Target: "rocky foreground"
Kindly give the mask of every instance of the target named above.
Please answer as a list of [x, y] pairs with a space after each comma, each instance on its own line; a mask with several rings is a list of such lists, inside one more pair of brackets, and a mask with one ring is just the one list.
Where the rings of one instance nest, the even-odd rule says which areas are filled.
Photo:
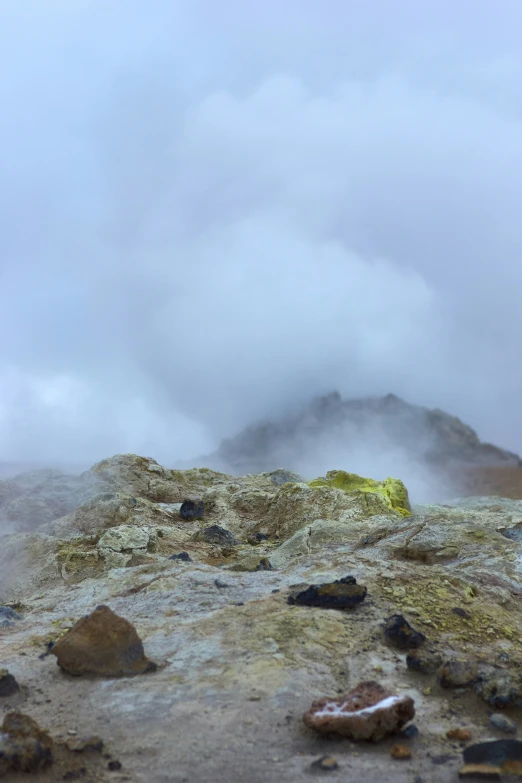
[[0, 775], [14, 782], [35, 773], [40, 781], [170, 781], [305, 781], [319, 775], [333, 781], [455, 781], [460, 774], [499, 777], [520, 770], [522, 755], [516, 738], [522, 712], [522, 501], [473, 497], [449, 505], [411, 506], [401, 481], [372, 482], [338, 471], [310, 483], [284, 470], [238, 478], [203, 469], [171, 471], [146, 458], [125, 455], [103, 461], [77, 478], [47, 471], [0, 482], [0, 515], [15, 531], [0, 538], [0, 638], [1, 650], [0, 693]]

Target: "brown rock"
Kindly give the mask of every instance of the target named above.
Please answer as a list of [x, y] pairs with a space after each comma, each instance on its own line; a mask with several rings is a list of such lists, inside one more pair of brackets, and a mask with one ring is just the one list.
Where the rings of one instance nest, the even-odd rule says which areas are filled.
[[438, 671], [438, 680], [440, 685], [445, 688], [460, 687], [464, 687], [473, 683], [476, 679], [478, 675], [477, 664], [471, 661], [459, 660], [447, 660]]
[[399, 760], [409, 760], [412, 756], [411, 749], [404, 745], [396, 744], [391, 748], [390, 754], [394, 759]]
[[131, 623], [115, 614], [108, 606], [98, 606], [91, 614], [80, 619], [53, 647], [50, 652], [56, 656], [58, 664], [63, 670], [74, 676], [78, 676], [87, 674], [112, 677], [136, 675], [155, 670], [158, 666], [146, 658], [142, 643], [134, 627]]
[[17, 711], [13, 711], [6, 715], [2, 724], [0, 732], [0, 775], [5, 774], [8, 770], [26, 772], [39, 772], [52, 763], [53, 759], [51, 748], [53, 744], [52, 740], [46, 732], [40, 728], [36, 722], [28, 716]]
[[459, 778], [472, 778], [482, 780], [501, 780], [501, 768], [486, 764], [465, 764], [459, 771]]
[[310, 709], [303, 717], [305, 725], [322, 733], [335, 733], [355, 739], [378, 741], [385, 736], [396, 732], [412, 719], [415, 713], [413, 699], [407, 696], [394, 695], [376, 682], [368, 681], [361, 684], [340, 698], [322, 699], [313, 703]]
[[449, 739], [464, 742], [470, 741], [472, 738], [472, 733], [468, 729], [460, 728], [455, 728], [457, 729], [448, 730], [445, 736]]

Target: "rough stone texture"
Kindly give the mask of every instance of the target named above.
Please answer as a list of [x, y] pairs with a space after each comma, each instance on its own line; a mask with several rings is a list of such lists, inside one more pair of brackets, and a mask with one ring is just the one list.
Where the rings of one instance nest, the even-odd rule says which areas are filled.
[[156, 666], [145, 657], [142, 643], [131, 623], [115, 614], [106, 606], [99, 606], [89, 615], [78, 621], [51, 649], [51, 654], [55, 655], [59, 666], [67, 673], [76, 676], [88, 674], [115, 677], [139, 674], [155, 670]]
[[378, 741], [387, 735], [397, 733], [415, 714], [413, 698], [406, 696], [397, 696], [374, 681], [367, 681], [360, 684], [343, 696], [332, 699], [325, 698], [314, 702], [304, 717], [305, 724], [319, 732], [328, 734], [332, 733], [358, 740], [367, 740]]

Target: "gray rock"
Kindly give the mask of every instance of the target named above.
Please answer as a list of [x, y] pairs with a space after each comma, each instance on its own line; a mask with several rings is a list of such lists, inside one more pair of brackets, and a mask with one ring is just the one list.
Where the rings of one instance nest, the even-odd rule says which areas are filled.
[[21, 619], [21, 615], [20, 615], [15, 611], [11, 608], [6, 606], [0, 606], [0, 627], [7, 627], [13, 625], [16, 621]]
[[490, 716], [490, 724], [494, 727], [506, 733], [515, 734], [517, 733], [517, 725], [515, 721], [500, 713], [495, 713]]

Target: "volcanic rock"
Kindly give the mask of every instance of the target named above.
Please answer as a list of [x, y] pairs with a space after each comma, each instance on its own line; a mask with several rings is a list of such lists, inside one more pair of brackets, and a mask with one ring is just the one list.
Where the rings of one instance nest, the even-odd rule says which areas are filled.
[[321, 733], [334, 733], [357, 740], [368, 740], [377, 741], [400, 730], [415, 714], [414, 703], [412, 697], [395, 695], [374, 681], [367, 681], [360, 684], [343, 696], [331, 699], [326, 698], [314, 702], [303, 718], [306, 725]]
[[384, 631], [385, 638], [398, 648], [404, 650], [420, 647], [424, 642], [426, 638], [424, 634], [413, 629], [412, 627], [402, 615], [394, 615], [386, 620]]
[[199, 519], [203, 519], [205, 515], [205, 508], [202, 500], [195, 501], [189, 500], [185, 500], [182, 504], [180, 508], [179, 514], [181, 518], [186, 520]]
[[282, 420], [251, 425], [234, 437], [223, 441], [216, 453], [199, 461], [208, 465], [225, 466], [226, 470], [235, 474], [255, 473], [272, 470], [278, 465], [283, 464], [300, 473], [306, 473], [310, 454], [314, 454], [314, 462], [328, 464], [332, 448], [342, 448], [346, 454], [350, 455], [350, 445], [364, 443], [367, 454], [372, 449], [377, 454], [395, 449], [396, 453], [403, 453], [413, 462], [425, 465], [432, 469], [461, 465], [521, 465], [520, 456], [480, 441], [475, 431], [457, 418], [438, 409], [430, 409], [409, 403], [392, 394], [382, 397], [343, 400], [337, 392], [315, 399], [301, 411]]
[[239, 542], [231, 532], [218, 525], [213, 525], [203, 529], [194, 535], [194, 541], [203, 541], [207, 543], [217, 545], [223, 547], [233, 547], [238, 546]]
[[36, 773], [43, 770], [53, 762], [52, 747], [53, 743], [47, 732], [43, 731], [33, 719], [22, 713], [15, 711], [8, 713], [5, 717], [0, 730], [0, 776], [10, 771]]
[[476, 679], [478, 675], [478, 671], [476, 663], [472, 661], [451, 659], [445, 662], [438, 671], [438, 681], [443, 688], [454, 688], [465, 687], [472, 684]]
[[367, 594], [367, 588], [361, 585], [357, 585], [354, 577], [348, 577], [329, 583], [308, 586], [308, 588], [295, 594], [290, 594], [288, 598], [288, 604], [341, 610], [354, 608], [364, 601]]
[[71, 629], [64, 634], [52, 648], [50, 652], [57, 657], [58, 665], [66, 672], [74, 676], [87, 675], [96, 675], [104, 677], [116, 677], [140, 674], [156, 670], [157, 666], [145, 657], [142, 643], [134, 627], [131, 623], [115, 614], [109, 607], [103, 605], [98, 607], [89, 615], [80, 619]]
[[11, 696], [20, 691], [18, 683], [13, 675], [9, 673], [7, 669], [0, 669], [0, 697], [6, 697]]

